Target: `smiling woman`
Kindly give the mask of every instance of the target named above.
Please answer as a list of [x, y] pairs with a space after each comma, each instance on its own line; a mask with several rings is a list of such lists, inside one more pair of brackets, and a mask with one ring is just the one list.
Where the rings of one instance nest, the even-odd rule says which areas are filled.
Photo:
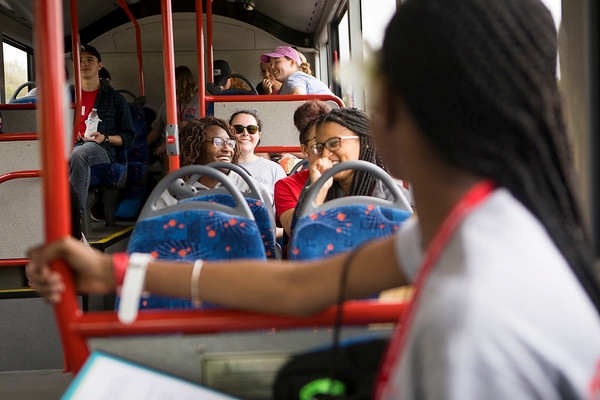
[[240, 152], [240, 165], [246, 169], [260, 184], [264, 185], [269, 193], [271, 203], [273, 203], [275, 182], [286, 177], [285, 170], [277, 163], [258, 156], [254, 152], [255, 148], [259, 145], [262, 135], [262, 122], [256, 110], [242, 110], [234, 113], [228, 122], [235, 128], [236, 135], [239, 142]]

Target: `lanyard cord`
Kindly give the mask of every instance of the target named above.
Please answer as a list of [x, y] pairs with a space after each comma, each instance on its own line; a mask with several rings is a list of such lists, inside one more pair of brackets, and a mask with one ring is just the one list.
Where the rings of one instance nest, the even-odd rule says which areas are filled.
[[390, 342], [378, 375], [375, 399], [383, 399], [383, 391], [386, 387], [397, 360], [401, 358], [402, 354], [418, 304], [422, 290], [429, 273], [458, 227], [467, 215], [474, 210], [476, 206], [485, 200], [496, 186], [489, 180], [482, 180], [468, 190], [456, 204], [441, 224], [425, 253], [415, 283], [415, 289], [412, 301], [405, 315], [401, 316], [400, 327], [396, 331]]

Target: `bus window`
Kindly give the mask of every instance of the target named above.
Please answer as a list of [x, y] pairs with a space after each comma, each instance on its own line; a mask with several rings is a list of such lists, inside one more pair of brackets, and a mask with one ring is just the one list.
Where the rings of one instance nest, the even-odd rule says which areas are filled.
[[[5, 91], [0, 99], [1, 103], [6, 103], [20, 85], [30, 80], [29, 78], [30, 74], [29, 72], [32, 68], [29, 63], [30, 57], [27, 51], [23, 48], [15, 43], [4, 38], [2, 52], [3, 50], [4, 70], [4, 83]], [[25, 96], [28, 92], [28, 88], [24, 88], [18, 95], [17, 98]]]

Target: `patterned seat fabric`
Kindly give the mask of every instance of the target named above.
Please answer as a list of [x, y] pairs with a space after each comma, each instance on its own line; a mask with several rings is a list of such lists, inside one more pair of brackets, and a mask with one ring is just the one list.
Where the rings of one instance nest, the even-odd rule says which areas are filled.
[[134, 139], [132, 146], [129, 150], [128, 155], [127, 181], [126, 186], [137, 185], [141, 185], [145, 183], [148, 175], [148, 154], [146, 117], [144, 111], [140, 106], [130, 105], [130, 111], [132, 116], [133, 122]]
[[[248, 218], [233, 215], [219, 211], [207, 210], [185, 210], [143, 219], [137, 223], [131, 237], [128, 247], [128, 252], [136, 252], [151, 253], [156, 259], [183, 261], [191, 262], [199, 259], [208, 260], [251, 259], [265, 259], [265, 253], [255, 221]], [[191, 301], [160, 296], [151, 296], [141, 300], [140, 309], [187, 309], [192, 308]], [[214, 304], [204, 303], [202, 308], [216, 308]]]
[[[260, 200], [246, 197], [245, 199], [254, 217], [259, 230], [267, 258], [276, 258], [276, 249], [275, 234], [269, 213], [264, 203]], [[225, 194], [209, 194], [207, 195], [181, 200], [181, 202], [194, 201], [208, 201], [234, 207], [235, 203], [231, 195]]]
[[409, 212], [377, 205], [367, 204], [357, 204], [341, 206], [306, 215], [298, 220], [291, 240], [288, 257], [295, 260], [308, 260], [322, 258], [353, 249], [370, 240], [390, 235], [397, 231], [401, 223], [411, 216]]

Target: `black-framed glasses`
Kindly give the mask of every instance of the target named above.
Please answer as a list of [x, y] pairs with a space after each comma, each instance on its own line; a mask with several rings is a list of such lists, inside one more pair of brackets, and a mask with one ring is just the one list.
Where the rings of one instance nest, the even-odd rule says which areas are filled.
[[256, 125], [246, 125], [248, 126], [241, 125], [235, 124], [237, 125], [233, 125], [233, 126], [235, 130], [238, 134], [242, 134], [245, 130], [251, 135], [256, 134], [258, 131], [258, 126]]
[[309, 147], [311, 151], [314, 155], [321, 155], [325, 147], [330, 151], [334, 151], [338, 150], [341, 146], [342, 140], [349, 139], [359, 139], [359, 136], [352, 136], [347, 136], [332, 137], [323, 142], [324, 143], [318, 142]]
[[222, 147], [226, 145], [232, 149], [234, 149], [236, 145], [237, 141], [233, 139], [229, 139], [227, 140], [217, 137], [213, 137], [213, 138], [205, 140], [204, 142], [212, 142], [213, 145], [218, 148]]

